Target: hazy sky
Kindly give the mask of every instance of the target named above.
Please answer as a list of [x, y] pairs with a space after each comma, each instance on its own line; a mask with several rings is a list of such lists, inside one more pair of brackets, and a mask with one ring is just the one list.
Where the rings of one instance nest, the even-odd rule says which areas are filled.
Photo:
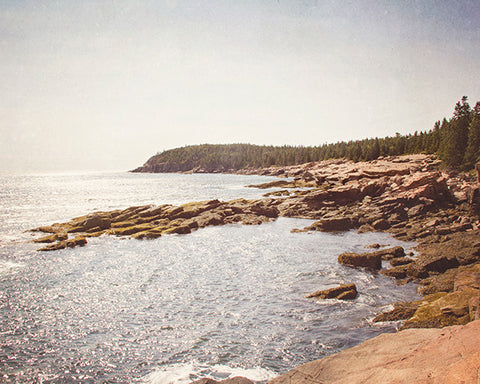
[[315, 145], [342, 140], [391, 135], [430, 129], [436, 120], [451, 116], [455, 102], [467, 94], [472, 105], [480, 98], [480, 2], [476, 0], [414, 1], [398, 0], [117, 0], [0, 0], [0, 171], [101, 170], [128, 170], [142, 164], [157, 151], [190, 144], [213, 143], [234, 143]]

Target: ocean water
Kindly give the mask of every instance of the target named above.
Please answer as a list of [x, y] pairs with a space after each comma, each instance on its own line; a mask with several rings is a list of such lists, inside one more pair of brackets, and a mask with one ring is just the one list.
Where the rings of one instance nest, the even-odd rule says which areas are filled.
[[[290, 233], [291, 229], [307, 226], [311, 220], [284, 218], [258, 226], [229, 225], [202, 229], [188, 235], [172, 235], [149, 241], [110, 237], [92, 238], [85, 247], [42, 253], [30, 241], [34, 236], [28, 229], [100, 210], [108, 210], [146, 204], [180, 203], [217, 198], [222, 200], [259, 197], [267, 191], [248, 188], [244, 185], [271, 181], [267, 176], [97, 173], [91, 174], [33, 175], [0, 175], [0, 383], [186, 383], [205, 376], [220, 379], [239, 374], [263, 382], [298, 365], [343, 350], [381, 333], [395, 331], [397, 323], [372, 323], [371, 319], [391, 302], [417, 298], [413, 284], [397, 286], [394, 281], [381, 275], [338, 265], [336, 260], [339, 253], [347, 251], [364, 251], [367, 243], [410, 246], [381, 233], [362, 234]], [[320, 300], [306, 299], [305, 294], [349, 282], [355, 282], [360, 293], [355, 301]]]

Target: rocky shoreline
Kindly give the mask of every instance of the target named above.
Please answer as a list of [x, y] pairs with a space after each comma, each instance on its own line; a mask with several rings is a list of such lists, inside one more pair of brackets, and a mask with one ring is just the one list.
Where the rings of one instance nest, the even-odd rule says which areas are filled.
[[[288, 178], [257, 186], [261, 188], [283, 188], [277, 191], [267, 193], [264, 198], [251, 200], [241, 199], [224, 202], [214, 200], [180, 205], [144, 206], [106, 212], [98, 212], [34, 230], [49, 234], [33, 241], [48, 244], [39, 250], [48, 251], [85, 245], [89, 237], [104, 235], [127, 236], [138, 239], [151, 239], [170, 234], [187, 234], [202, 227], [238, 223], [254, 225], [274, 220], [280, 216], [316, 219], [312, 225], [295, 231], [387, 231], [398, 239], [418, 242], [414, 254], [406, 255], [399, 249], [386, 251], [382, 249], [362, 254], [344, 254], [339, 256], [339, 261], [349, 267], [372, 269], [395, 279], [400, 284], [411, 281], [417, 282], [424, 299], [411, 303], [395, 303], [393, 311], [377, 316], [376, 321], [406, 320], [401, 328], [437, 328], [449, 326], [462, 326], [479, 318], [480, 282], [480, 256], [479, 185], [473, 176], [446, 172], [439, 169], [439, 162], [435, 157], [427, 155], [409, 155], [405, 156], [382, 158], [371, 162], [358, 163], [342, 160], [331, 160], [288, 167], [274, 167], [258, 170], [246, 170], [241, 173], [269, 175]], [[275, 383], [342, 382], [338, 381], [311, 381], [294, 379], [294, 375], [287, 381], [271, 381]], [[357, 291], [351, 287], [341, 299], [355, 299]], [[389, 260], [391, 267], [383, 270], [381, 260]]]

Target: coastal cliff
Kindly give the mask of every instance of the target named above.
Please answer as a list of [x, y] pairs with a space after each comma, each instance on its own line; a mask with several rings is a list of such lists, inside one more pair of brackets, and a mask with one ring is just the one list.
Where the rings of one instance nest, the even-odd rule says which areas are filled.
[[[414, 254], [405, 255], [403, 250], [388, 250], [379, 246], [380, 250], [358, 254], [339, 255], [338, 261], [348, 268], [365, 268], [365, 274], [375, 270], [396, 280], [400, 284], [415, 280], [424, 299], [410, 303], [394, 303], [394, 309], [377, 317], [375, 321], [403, 320], [403, 329], [413, 328], [422, 329], [400, 332], [391, 339], [386, 336], [366, 345], [379, 353], [379, 359], [372, 365], [383, 366], [382, 351], [393, 342], [402, 344], [414, 351], [419, 350], [406, 342], [411, 339], [422, 339], [423, 335], [441, 338], [443, 330], [433, 331], [423, 329], [458, 326], [456, 330], [466, 329], [474, 333], [479, 315], [480, 283], [480, 254], [479, 187], [476, 179], [472, 176], [439, 170], [439, 159], [429, 155], [388, 156], [369, 162], [356, 162], [345, 160], [330, 160], [286, 167], [270, 167], [248, 171], [265, 175], [287, 177], [253, 187], [270, 189], [262, 199], [222, 201], [214, 200], [181, 205], [144, 206], [106, 212], [96, 212], [61, 223], [35, 229], [49, 234], [34, 241], [48, 244], [40, 251], [52, 251], [68, 247], [87, 245], [88, 237], [101, 235], [128, 236], [138, 239], [150, 239], [173, 234], [186, 234], [204, 227], [237, 223], [255, 225], [274, 220], [279, 216], [315, 219], [314, 223], [305, 228], [297, 228], [295, 232], [322, 231], [345, 231], [354, 229], [360, 232], [385, 231], [399, 239], [418, 242]], [[272, 383], [342, 383], [320, 376], [313, 381], [311, 371], [302, 369]], [[477, 364], [476, 355], [458, 348], [461, 343], [449, 345], [451, 350], [466, 357], [468, 364]], [[412, 382], [390, 376], [389, 382]], [[438, 383], [446, 381], [426, 380], [413, 382]], [[323, 361], [340, 361], [349, 351], [337, 358]], [[452, 362], [455, 372], [461, 371], [457, 362]], [[418, 352], [412, 352], [406, 361], [414, 362], [413, 356]], [[452, 338], [460, 332], [452, 330]], [[397, 362], [405, 359], [399, 355]], [[383, 357], [391, 355], [387, 350]]]

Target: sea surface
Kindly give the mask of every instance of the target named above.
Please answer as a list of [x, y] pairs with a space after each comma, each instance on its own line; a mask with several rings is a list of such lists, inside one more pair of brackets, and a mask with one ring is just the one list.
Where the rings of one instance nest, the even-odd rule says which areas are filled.
[[[261, 383], [300, 364], [340, 351], [382, 333], [396, 331], [397, 323], [372, 323], [372, 318], [393, 302], [417, 298], [413, 284], [397, 286], [394, 281], [376, 273], [344, 267], [337, 263], [337, 255], [346, 251], [365, 251], [365, 245], [374, 243], [412, 247], [381, 233], [357, 234], [353, 231], [339, 234], [316, 233], [290, 233], [291, 229], [310, 225], [310, 220], [284, 218], [258, 226], [232, 225], [206, 228], [187, 235], [171, 235], [148, 241], [111, 237], [91, 238], [87, 246], [51, 252], [37, 252], [38, 245], [30, 242], [35, 235], [28, 229], [67, 220], [98, 210], [109, 210], [147, 204], [176, 204], [211, 199], [256, 198], [269, 191], [243, 187], [250, 184], [272, 181], [270, 177], [230, 175], [133, 174], [126, 173], [105, 173], [22, 175], [0, 175], [0, 383], [186, 383], [205, 376], [220, 379], [241, 374]], [[355, 282], [360, 293], [355, 301], [305, 299], [307, 293], [349, 282]]]

